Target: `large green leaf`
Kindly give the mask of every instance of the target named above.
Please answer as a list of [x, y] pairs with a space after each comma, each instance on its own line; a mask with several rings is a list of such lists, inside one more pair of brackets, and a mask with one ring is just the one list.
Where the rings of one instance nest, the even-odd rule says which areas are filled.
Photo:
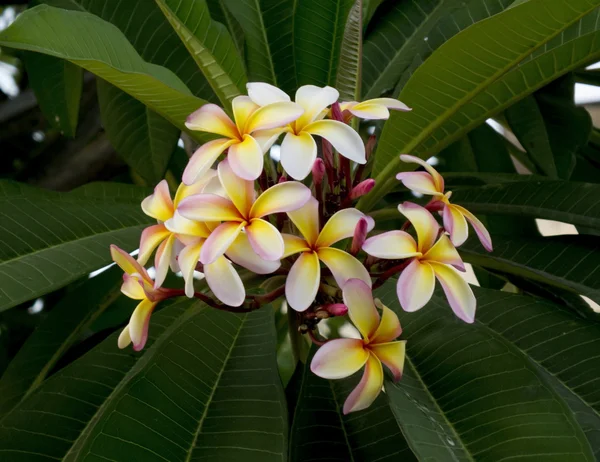
[[109, 245], [115, 244], [129, 251], [137, 248], [141, 231], [145, 225], [153, 221], [142, 213], [139, 204], [144, 195], [138, 188], [109, 184], [95, 185], [68, 193], [51, 192], [3, 180], [0, 184], [0, 229], [3, 241], [0, 251], [0, 311], [54, 290], [100, 267], [110, 261]]
[[399, 315], [407, 338], [407, 381], [402, 380], [396, 384], [386, 380], [385, 388], [398, 423], [411, 447], [420, 460], [495, 460], [511, 459], [589, 461], [594, 460], [588, 442], [565, 403], [518, 348], [478, 321], [471, 326], [455, 317], [445, 300], [435, 297], [426, 307], [415, 313], [405, 313], [400, 309], [395, 291], [395, 282], [391, 281], [379, 290], [378, 296]]
[[363, 18], [363, 0], [356, 0], [348, 15], [341, 46], [340, 56], [337, 76], [335, 88], [339, 90], [341, 100], [350, 101], [360, 101], [363, 46], [362, 40]]
[[[58, 373], [4, 418], [0, 430], [0, 455], [5, 460], [61, 459], [67, 461], [115, 460], [172, 461], [201, 459], [263, 461], [284, 461], [287, 450], [287, 422], [284, 396], [277, 372], [272, 311], [268, 308], [245, 315], [235, 315], [209, 308], [197, 301], [176, 301], [152, 317], [149, 343], [141, 354], [117, 350], [116, 333], [90, 352]], [[30, 442], [32, 433], [37, 437]]]
[[99, 79], [97, 85], [102, 121], [106, 133], [117, 153], [137, 172], [151, 184], [156, 184], [163, 178], [173, 152], [177, 144], [181, 131], [165, 119], [137, 100], [106, 81]]
[[[407, 152], [424, 157], [432, 155], [483, 122], [492, 114], [501, 110], [558, 77], [600, 55], [600, 33], [586, 26], [572, 32], [573, 37], [528, 60], [534, 50], [545, 50], [544, 46], [567, 30], [600, 4], [599, 0], [578, 0], [567, 3], [531, 0], [471, 26], [441, 46], [414, 74], [400, 94], [400, 99], [415, 109], [409, 114], [394, 114], [385, 126], [379, 143], [374, 171], [377, 183], [373, 191], [358, 203], [361, 208], [368, 210], [395, 184], [394, 174], [401, 169], [411, 169], [400, 163], [398, 153]], [[514, 34], [524, 23], [528, 23], [527, 34]], [[498, 42], [504, 42], [506, 46], [498, 47]], [[478, 47], [473, 50], [472, 43], [477, 43]]]
[[0, 45], [15, 48], [39, 52], [67, 60], [96, 74], [142, 102], [180, 128], [185, 129], [184, 122], [188, 115], [203, 105], [204, 101], [194, 96], [177, 76], [165, 68], [145, 62], [139, 55], [121, 32], [113, 25], [91, 14], [82, 12], [63, 10], [44, 5], [40, 5], [21, 14], [11, 26], [0, 33]]
[[4, 414], [20, 401], [37, 389], [48, 376], [59, 360], [72, 345], [79, 340], [87, 328], [119, 297], [122, 280], [122, 271], [115, 267], [87, 281], [69, 293], [56, 305], [19, 350], [0, 379], [0, 415]]
[[[206, 0], [212, 19], [226, 26], [235, 44], [240, 56], [244, 56], [244, 33], [238, 21], [233, 16], [224, 4], [225, 0]], [[245, 62], [241, 63], [245, 66]]]
[[241, 58], [236, 49], [234, 43], [225, 26], [211, 19], [206, 1], [184, 0], [157, 0], [157, 3], [189, 51], [223, 106], [228, 108], [232, 99], [245, 91], [246, 77]]

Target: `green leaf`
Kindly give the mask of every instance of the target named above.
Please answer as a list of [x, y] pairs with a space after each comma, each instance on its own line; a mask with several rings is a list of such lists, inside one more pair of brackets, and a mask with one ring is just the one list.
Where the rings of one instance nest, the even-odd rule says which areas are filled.
[[516, 183], [494, 184], [468, 189], [459, 189], [453, 192], [452, 202], [462, 205], [474, 213], [517, 215], [521, 217], [525, 215], [540, 218], [565, 222], [600, 229], [600, 184], [559, 181], [521, 181]]
[[340, 100], [351, 101], [360, 101], [361, 87], [362, 59], [363, 51], [362, 43], [363, 15], [363, 0], [356, 0], [348, 16], [341, 45], [340, 57], [335, 88], [339, 90], [340, 94]]
[[[376, 185], [373, 191], [358, 202], [361, 209], [368, 210], [396, 183], [394, 176], [399, 170], [411, 168], [401, 164], [398, 154], [408, 152], [425, 158], [434, 154], [484, 121], [492, 114], [501, 110], [565, 73], [600, 55], [600, 32], [590, 31], [588, 26], [572, 31], [574, 37], [563, 44], [552, 42], [553, 47], [543, 48], [600, 5], [599, 0], [578, 0], [567, 3], [532, 0], [473, 25], [442, 45], [414, 74], [400, 94], [400, 99], [415, 109], [410, 114], [394, 114], [385, 126], [378, 147], [374, 169]], [[515, 34], [522, 23], [531, 24], [526, 34]], [[528, 59], [536, 49], [543, 53]], [[499, 41], [508, 45], [498, 48]], [[472, 43], [478, 43], [478, 48], [473, 48]]]
[[81, 68], [67, 61], [36, 53], [24, 53], [23, 58], [30, 85], [34, 92], [41, 110], [50, 125], [70, 137], [74, 137], [77, 127], [83, 78]]
[[114, 244], [127, 250], [137, 249], [141, 230], [153, 220], [143, 214], [139, 205], [143, 196], [139, 188], [123, 188], [115, 184], [100, 184], [65, 193], [47, 191], [8, 181], [0, 181], [0, 229], [3, 236], [3, 244], [0, 250], [0, 311], [59, 288], [92, 271], [110, 262], [109, 245]]
[[85, 282], [69, 293], [56, 305], [19, 350], [0, 379], [0, 414], [4, 415], [19, 402], [27, 397], [37, 389], [50, 374], [58, 361], [70, 347], [78, 341], [86, 330], [120, 295], [120, 287], [122, 283], [122, 271], [115, 267]]
[[113, 147], [126, 162], [150, 184], [155, 184], [162, 180], [181, 133], [178, 128], [137, 100], [102, 79], [98, 79], [97, 84], [98, 96], [102, 121], [105, 131]]
[[[212, 19], [226, 26], [236, 46], [236, 48], [240, 56], [244, 56], [244, 33], [239, 23], [232, 15], [223, 2], [226, 0], [206, 0]], [[243, 61], [241, 65], [246, 65]]]
[[137, 99], [181, 129], [185, 129], [184, 123], [187, 116], [206, 102], [192, 95], [180, 79], [167, 69], [144, 61], [120, 31], [113, 25], [89, 13], [57, 9], [44, 5], [40, 5], [21, 14], [10, 27], [0, 33], [0, 45], [20, 49], [34, 51], [65, 59], [94, 73]]
[[241, 58], [236, 51], [234, 43], [225, 26], [216, 22], [211, 19], [206, 1], [184, 0], [157, 0], [158, 5], [187, 48], [224, 107], [228, 108], [233, 98], [245, 91], [246, 77]]
[[284, 461], [287, 450], [287, 429], [285, 400], [277, 372], [272, 309], [266, 308], [249, 314], [235, 315], [209, 308], [197, 301], [179, 300], [152, 316], [149, 343], [140, 355], [128, 349], [119, 351], [116, 346], [117, 334], [112, 335], [103, 343], [58, 373], [3, 419], [0, 431], [0, 454], [3, 459], [16, 460], [20, 457], [55, 458], [67, 461], [84, 460], [193, 460], [203, 458], [218, 460]]
[[380, 290], [378, 296], [399, 315], [407, 338], [407, 381], [402, 380], [396, 384], [386, 380], [385, 389], [397, 421], [412, 449], [420, 460], [494, 460], [511, 459], [589, 461], [594, 460], [587, 440], [561, 397], [549, 386], [519, 349], [480, 322], [470, 325], [456, 318], [445, 300], [435, 296], [427, 306], [415, 313], [405, 313], [399, 308], [395, 288], [395, 281], [391, 281]]
[[342, 41], [349, 13], [355, 0], [302, 0], [297, 3], [294, 21], [294, 31], [293, 36], [295, 51], [296, 67], [299, 86], [309, 84], [320, 86], [335, 85], [336, 81]]

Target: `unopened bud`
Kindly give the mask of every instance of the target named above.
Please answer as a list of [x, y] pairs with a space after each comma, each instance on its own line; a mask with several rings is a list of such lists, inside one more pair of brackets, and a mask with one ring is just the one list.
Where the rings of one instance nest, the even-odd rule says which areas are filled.
[[330, 317], [330, 313], [322, 309], [320, 309], [315, 312], [315, 317], [318, 319], [326, 319]]
[[278, 184], [281, 183], [288, 181], [287, 176], [285, 173], [283, 174], [282, 174], [278, 181]]
[[323, 160], [319, 158], [318, 158], [314, 161], [312, 169], [313, 181], [315, 185], [316, 186], [321, 185], [325, 174], [325, 164]]
[[352, 189], [350, 195], [350, 199], [354, 200], [368, 193], [372, 190], [375, 185], [375, 180], [371, 179], [368, 179], [361, 182]]
[[320, 308], [320, 310], [326, 311], [330, 316], [343, 316], [347, 314], [348, 310], [347, 306], [345, 304], [341, 303], [336, 303], [338, 304], [333, 304], [325, 305]]
[[351, 255], [355, 256], [361, 249], [366, 239], [368, 231], [368, 224], [366, 218], [360, 218], [355, 228], [352, 242], [350, 252]]
[[339, 121], [344, 122], [344, 119], [339, 102], [335, 102], [331, 107], [331, 109], [332, 119], [335, 120]]

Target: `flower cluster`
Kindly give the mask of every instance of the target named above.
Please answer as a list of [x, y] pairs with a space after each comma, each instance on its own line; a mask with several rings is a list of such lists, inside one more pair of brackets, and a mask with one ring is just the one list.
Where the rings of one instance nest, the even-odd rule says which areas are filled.
[[[118, 340], [120, 349], [132, 343], [136, 351], [146, 344], [151, 314], [159, 301], [176, 296], [196, 297], [216, 309], [246, 313], [285, 296], [289, 306], [295, 311], [301, 333], [321, 347], [310, 362], [313, 373], [329, 379], [344, 378], [364, 368], [363, 378], [344, 404], [345, 413], [367, 408], [382, 390], [384, 378], [383, 363], [397, 381], [401, 377], [404, 360], [405, 342], [396, 340], [402, 332], [397, 314], [373, 297], [372, 291], [395, 276], [400, 307], [409, 312], [420, 309], [431, 299], [437, 278], [455, 315], [468, 323], [474, 320], [476, 301], [470, 288], [458, 271], [466, 269], [455, 247], [466, 241], [469, 221], [485, 248], [492, 251], [490, 235], [480, 221], [463, 207], [450, 202], [451, 192], [445, 192], [444, 180], [434, 168], [417, 157], [402, 155], [402, 161], [420, 164], [425, 171], [399, 173], [397, 178], [412, 191], [434, 197], [424, 207], [407, 201], [397, 207], [406, 220], [400, 229], [373, 235], [375, 220], [352, 206], [354, 201], [371, 190], [376, 182], [364, 177], [375, 142], [374, 136], [365, 143], [351, 123], [355, 117], [369, 120], [388, 119], [390, 110], [411, 110], [395, 99], [381, 98], [360, 102], [338, 102], [339, 92], [331, 87], [302, 86], [296, 93], [295, 102], [283, 91], [267, 83], [248, 83], [248, 95], [233, 98], [230, 117], [221, 107], [208, 103], [189, 116], [185, 125], [191, 130], [211, 133], [220, 137], [201, 145], [191, 158], [173, 197], [164, 179], [142, 203], [143, 211], [158, 222], [142, 232], [137, 261], [121, 249], [111, 246], [112, 259], [125, 271], [122, 293], [140, 302]], [[320, 339], [316, 326], [321, 319], [347, 314], [362, 338]], [[243, 276], [255, 275], [286, 276], [284, 285], [264, 295], [246, 295]], [[163, 288], [169, 269], [183, 276], [184, 289]], [[276, 164], [265, 155], [279, 138], [280, 159]], [[144, 267], [154, 254], [155, 280]], [[202, 273], [206, 285], [198, 291], [194, 280]], [[433, 216], [439, 211], [443, 226]]]

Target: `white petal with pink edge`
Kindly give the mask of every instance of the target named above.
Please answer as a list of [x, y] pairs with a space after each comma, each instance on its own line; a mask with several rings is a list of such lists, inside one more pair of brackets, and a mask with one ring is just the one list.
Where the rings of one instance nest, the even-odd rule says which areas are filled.
[[372, 343], [385, 343], [394, 340], [401, 335], [402, 331], [398, 317], [393, 311], [386, 306], [382, 304], [380, 300], [376, 299], [375, 304], [378, 308], [382, 310], [381, 320], [376, 331], [368, 340]]
[[275, 213], [288, 212], [298, 209], [304, 205], [312, 196], [310, 189], [301, 183], [294, 181], [287, 181], [273, 186], [264, 191], [256, 200], [251, 209], [249, 216], [252, 218], [258, 218]]
[[135, 351], [139, 351], [142, 350], [146, 343], [148, 335], [149, 322], [153, 310], [156, 305], [157, 304], [146, 299], [140, 302], [133, 312], [128, 325], [129, 329], [129, 334]]
[[286, 213], [288, 216], [307, 242], [312, 246], [316, 243], [319, 233], [319, 215], [318, 211], [319, 203], [314, 197], [310, 196], [309, 199], [302, 207]]
[[129, 332], [129, 326], [127, 325], [121, 332], [118, 338], [118, 343], [117, 341], [118, 347], [119, 349], [123, 349], [127, 347], [131, 342], [131, 338]]
[[237, 176], [245, 180], [252, 181], [259, 177], [263, 169], [264, 162], [262, 149], [258, 142], [250, 135], [244, 135], [243, 142], [232, 145], [229, 149], [228, 158], [231, 167]]
[[[382, 105], [389, 109], [403, 111], [411, 111], [412, 109], [407, 106], [407, 105], [396, 99], [390, 98], [375, 98], [366, 101], [363, 103]], [[363, 104], [362, 102], [358, 104]]]
[[464, 264], [455, 247], [450, 240], [447, 235], [442, 235], [430, 250], [422, 257], [422, 261], [433, 261], [451, 265], [463, 272], [466, 271]]
[[320, 248], [317, 252], [320, 260], [329, 268], [335, 280], [339, 287], [343, 287], [348, 280], [354, 278], [362, 280], [370, 287], [372, 283], [369, 274], [363, 265], [353, 256], [341, 250], [334, 248]]
[[388, 119], [390, 115], [389, 110], [385, 106], [376, 104], [370, 104], [370, 102], [364, 102], [355, 105], [349, 108], [350, 113], [357, 117], [368, 120], [384, 120]]
[[185, 293], [187, 297], [192, 298], [195, 292], [194, 285], [194, 272], [199, 261], [201, 250], [205, 240], [202, 238], [198, 238], [187, 244], [179, 254], [178, 261], [185, 284]]
[[175, 208], [177, 208], [178, 204], [185, 198], [192, 195], [197, 194], [204, 192], [208, 185], [212, 183], [216, 178], [218, 182], [217, 174], [217, 170], [210, 168], [202, 175], [197, 179], [197, 181], [190, 185], [188, 185], [182, 182], [177, 189], [173, 203]]
[[453, 207], [462, 213], [465, 217], [471, 224], [484, 248], [489, 252], [493, 251], [493, 247], [491, 237], [488, 231], [483, 224], [478, 218], [465, 208], [455, 204], [452, 204]]
[[220, 301], [229, 306], [236, 307], [242, 305], [245, 297], [245, 289], [242, 281], [232, 264], [225, 257], [221, 256], [212, 263], [204, 266], [204, 272], [207, 283], [212, 292]]
[[283, 167], [287, 174], [296, 180], [302, 180], [307, 177], [311, 170], [314, 162], [317, 156], [317, 146], [312, 136], [305, 132], [301, 132], [298, 136], [291, 132], [286, 134], [281, 145], [280, 152], [280, 160]]
[[247, 122], [244, 133], [249, 134], [253, 133], [254, 131], [272, 129], [279, 127], [284, 127], [297, 119], [304, 113], [304, 109], [298, 104], [290, 102], [277, 102], [262, 107], [253, 113]]
[[[165, 228], [170, 232], [185, 236], [208, 237], [211, 231], [205, 223], [185, 218], [177, 210], [172, 218], [168, 220], [164, 223]], [[141, 253], [141, 245], [140, 247], [140, 255]]]
[[228, 138], [235, 138], [239, 135], [236, 126], [226, 113], [217, 105], [208, 103], [203, 106], [189, 116], [186, 120], [185, 124], [188, 129], [195, 131], [202, 131], [221, 135]]
[[459, 318], [468, 323], [474, 323], [476, 305], [476, 299], [469, 285], [457, 271], [457, 270], [448, 265], [431, 262], [430, 264], [445, 293], [447, 299], [453, 311]]
[[244, 129], [249, 118], [260, 106], [253, 102], [252, 99], [244, 95], [240, 95], [233, 98], [232, 103], [232, 107], [234, 118], [235, 123], [239, 133], [242, 134], [244, 133]]
[[422, 263], [417, 260], [413, 260], [402, 272], [397, 283], [397, 293], [401, 306], [404, 311], [411, 312], [417, 311], [425, 305], [431, 298], [433, 294], [435, 285], [435, 278], [433, 268], [427, 263]]
[[257, 142], [260, 146], [263, 153], [267, 152], [282, 133], [288, 130], [286, 126], [283, 128], [278, 128], [266, 130], [260, 130], [253, 132], [252, 136]]
[[440, 227], [439, 225], [431, 213], [425, 208], [410, 202], [405, 202], [402, 204], [398, 205], [398, 209], [410, 222], [414, 228], [417, 234], [417, 248], [419, 252], [426, 253], [433, 245], [437, 237]]
[[270, 84], [262, 82], [250, 82], [246, 84], [248, 95], [254, 102], [260, 106], [263, 106], [277, 102], [289, 102], [291, 97], [278, 88]]
[[363, 341], [358, 339], [352, 339], [340, 338], [328, 342], [319, 348], [313, 358], [310, 365], [311, 371], [320, 377], [328, 379], [339, 379], [347, 377], [353, 374], [364, 366], [370, 354], [363, 348]]
[[427, 172], [401, 172], [396, 175], [396, 178], [402, 182], [404, 186], [413, 191], [426, 195], [442, 196], [442, 193], [438, 192], [438, 191], [432, 176]]
[[240, 233], [230, 246], [225, 255], [233, 262], [257, 274], [270, 274], [277, 270], [281, 265], [280, 260], [270, 261], [264, 260], [256, 254], [251, 245], [246, 234], [244, 233]]
[[395, 381], [400, 380], [403, 372], [405, 357], [406, 341], [394, 341], [396, 342], [382, 343], [371, 345], [370, 348], [371, 352], [392, 372]]
[[293, 255], [297, 253], [311, 250], [309, 245], [307, 241], [303, 238], [298, 236], [282, 233], [282, 237], [284, 241], [284, 253], [282, 258], [286, 258], [288, 256]]
[[145, 269], [128, 253], [113, 244], [110, 247], [110, 251], [112, 260], [126, 273], [130, 275], [137, 274], [143, 277], [146, 281], [152, 282]]
[[339, 93], [335, 88], [328, 86], [322, 88], [312, 85], [305, 85], [297, 89], [295, 96], [295, 100], [305, 111], [296, 123], [297, 130], [302, 130], [303, 127], [317, 119], [320, 114], [329, 106], [336, 102], [339, 97]]
[[368, 339], [375, 333], [380, 322], [380, 317], [375, 306], [370, 286], [359, 279], [349, 279], [342, 287], [343, 300], [348, 309], [348, 313], [352, 322], [360, 332], [364, 339]]
[[162, 180], [155, 188], [153, 194], [145, 198], [141, 203], [141, 207], [145, 214], [160, 221], [165, 221], [172, 217], [174, 209], [173, 201], [171, 199], [168, 184], [166, 180]]
[[460, 246], [468, 239], [468, 226], [465, 218], [459, 209], [455, 206], [451, 204], [445, 204], [443, 211], [443, 222], [445, 230], [450, 234], [450, 239], [455, 246]]
[[167, 275], [173, 256], [174, 245], [176, 241], [176, 238], [174, 234], [170, 234], [168, 238], [161, 243], [157, 250], [155, 257], [155, 270], [156, 270], [154, 286], [155, 289], [161, 287]]
[[142, 300], [146, 298], [146, 295], [140, 277], [130, 275], [126, 273], [123, 276], [123, 283], [121, 286], [121, 292], [129, 298], [136, 300]]
[[362, 249], [368, 254], [377, 258], [390, 259], [402, 259], [422, 255], [417, 249], [417, 245], [412, 236], [405, 232], [397, 230], [398, 231], [389, 231], [367, 239], [363, 245]]
[[363, 375], [360, 382], [350, 394], [346, 400], [343, 407], [343, 413], [345, 414], [362, 410], [368, 408], [375, 400], [382, 390], [384, 377], [381, 363], [377, 357], [370, 353], [366, 365]]
[[243, 214], [247, 214], [250, 210], [255, 198], [254, 182], [242, 179], [237, 175], [234, 172], [231, 166], [231, 154], [228, 160], [227, 158], [218, 164], [218, 177], [229, 198], [234, 204], [237, 209]]
[[410, 163], [415, 163], [425, 168], [427, 172], [429, 172], [433, 179], [436, 186], [437, 192], [443, 193], [445, 185], [443, 177], [439, 173], [439, 172], [424, 160], [418, 157], [406, 154], [401, 154], [400, 158], [403, 162]]
[[266, 260], [271, 261], [280, 260], [284, 252], [284, 241], [279, 231], [272, 224], [265, 220], [257, 218], [253, 218], [245, 229], [250, 244], [257, 255]]
[[187, 185], [191, 185], [200, 180], [210, 169], [219, 156], [228, 148], [232, 145], [240, 141], [236, 139], [234, 140], [222, 138], [215, 140], [209, 141], [198, 148], [191, 157], [183, 173], [182, 178], [183, 182]]
[[320, 283], [320, 265], [318, 257], [315, 252], [309, 251], [302, 253], [294, 263], [286, 279], [285, 292], [288, 303], [293, 309], [300, 312], [306, 310], [314, 302]]
[[245, 223], [230, 222], [226, 222], [219, 225], [210, 235], [206, 240], [202, 248], [200, 259], [201, 262], [206, 265], [211, 263], [224, 254], [243, 229]]
[[359, 164], [366, 164], [366, 158], [365, 147], [359, 134], [349, 126], [341, 122], [334, 120], [319, 120], [304, 127], [304, 131], [311, 134], [320, 136], [330, 142], [333, 147], [343, 156]]
[[316, 247], [328, 247], [341, 240], [353, 236], [356, 226], [362, 217], [367, 221], [367, 233], [373, 229], [375, 224], [373, 219], [358, 210], [354, 208], [347, 208], [336, 212], [327, 222], [322, 229], [316, 242]]
[[178, 207], [178, 211], [182, 216], [191, 220], [195, 220], [203, 222], [220, 221], [243, 221], [243, 217], [235, 206], [233, 202], [220, 196], [212, 194], [198, 194], [184, 199]]
[[143, 230], [141, 235], [139, 252], [137, 260], [140, 265], [145, 265], [154, 251], [158, 246], [162, 242], [169, 237], [171, 233], [164, 224], [160, 224], [156, 225], [150, 226]]

